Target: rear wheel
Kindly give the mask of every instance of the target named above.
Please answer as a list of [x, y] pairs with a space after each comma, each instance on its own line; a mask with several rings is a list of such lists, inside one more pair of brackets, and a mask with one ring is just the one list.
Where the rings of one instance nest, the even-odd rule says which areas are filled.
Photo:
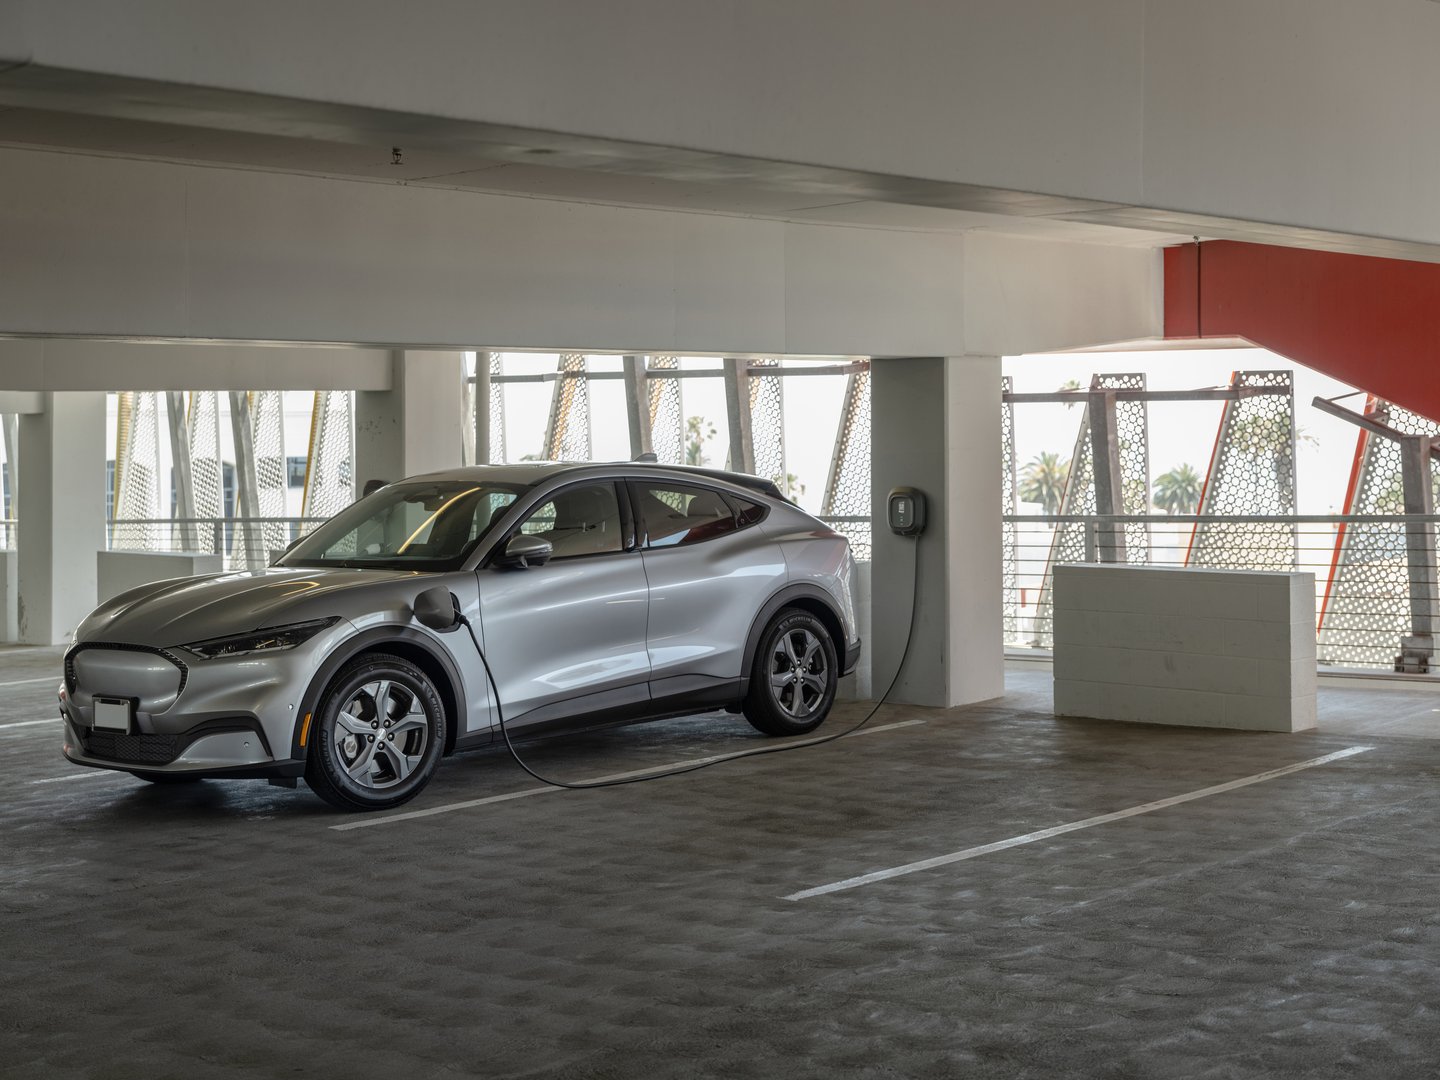
[[753, 663], [749, 689], [742, 708], [747, 720], [763, 734], [778, 736], [802, 734], [815, 730], [825, 719], [833, 703], [838, 679], [838, 665], [834, 644], [827, 629], [814, 615], [792, 608], [781, 611], [766, 629]]
[[438, 764], [444, 746], [444, 712], [439, 696], [429, 678], [411, 663], [391, 655], [369, 655], [352, 662], [340, 671], [322, 698], [317, 714], [316, 735], [307, 759], [306, 782], [317, 795], [338, 808], [351, 811], [378, 810], [397, 806], [413, 798], [428, 782]]

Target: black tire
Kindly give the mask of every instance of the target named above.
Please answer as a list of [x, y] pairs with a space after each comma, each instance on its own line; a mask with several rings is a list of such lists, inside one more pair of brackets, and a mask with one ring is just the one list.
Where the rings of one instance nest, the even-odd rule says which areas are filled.
[[434, 686], [423, 672], [408, 661], [392, 655], [374, 654], [358, 658], [340, 670], [327, 688], [318, 707], [306, 765], [305, 781], [320, 798], [345, 811], [383, 810], [403, 804], [419, 793], [430, 780], [442, 756], [445, 737], [444, 707]]
[[139, 779], [158, 785], [176, 785], [197, 783], [205, 779], [200, 776], [180, 773], [147, 772], [135, 771], [131, 774]]
[[751, 666], [750, 684], [743, 705], [744, 716], [758, 731], [771, 736], [799, 735], [815, 730], [825, 720], [833, 704], [839, 675], [837, 656], [830, 633], [817, 617], [796, 608], [783, 608], [766, 628]]

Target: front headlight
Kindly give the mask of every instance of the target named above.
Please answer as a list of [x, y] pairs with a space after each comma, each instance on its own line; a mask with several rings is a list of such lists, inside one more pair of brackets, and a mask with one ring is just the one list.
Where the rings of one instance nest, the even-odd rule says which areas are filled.
[[281, 651], [294, 648], [339, 621], [339, 616], [265, 629], [244, 634], [212, 639], [184, 645], [184, 649], [204, 659], [241, 656], [260, 652]]

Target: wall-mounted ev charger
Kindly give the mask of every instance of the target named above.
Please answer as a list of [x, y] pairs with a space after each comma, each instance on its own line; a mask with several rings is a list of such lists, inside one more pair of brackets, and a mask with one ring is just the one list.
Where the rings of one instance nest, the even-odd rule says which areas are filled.
[[891, 490], [887, 499], [887, 515], [888, 525], [895, 534], [903, 536], [917, 536], [922, 533], [926, 525], [926, 499], [923, 493], [913, 487], [898, 487]]

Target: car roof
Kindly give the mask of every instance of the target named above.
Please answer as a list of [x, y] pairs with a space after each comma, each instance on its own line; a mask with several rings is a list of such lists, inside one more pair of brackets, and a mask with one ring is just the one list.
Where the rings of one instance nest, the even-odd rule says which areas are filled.
[[403, 478], [407, 480], [442, 480], [475, 481], [532, 486], [567, 475], [619, 475], [679, 479], [685, 478], [718, 480], [787, 502], [772, 480], [748, 474], [693, 466], [672, 465], [640, 461], [616, 461], [612, 462], [529, 462], [510, 464], [459, 467]]

